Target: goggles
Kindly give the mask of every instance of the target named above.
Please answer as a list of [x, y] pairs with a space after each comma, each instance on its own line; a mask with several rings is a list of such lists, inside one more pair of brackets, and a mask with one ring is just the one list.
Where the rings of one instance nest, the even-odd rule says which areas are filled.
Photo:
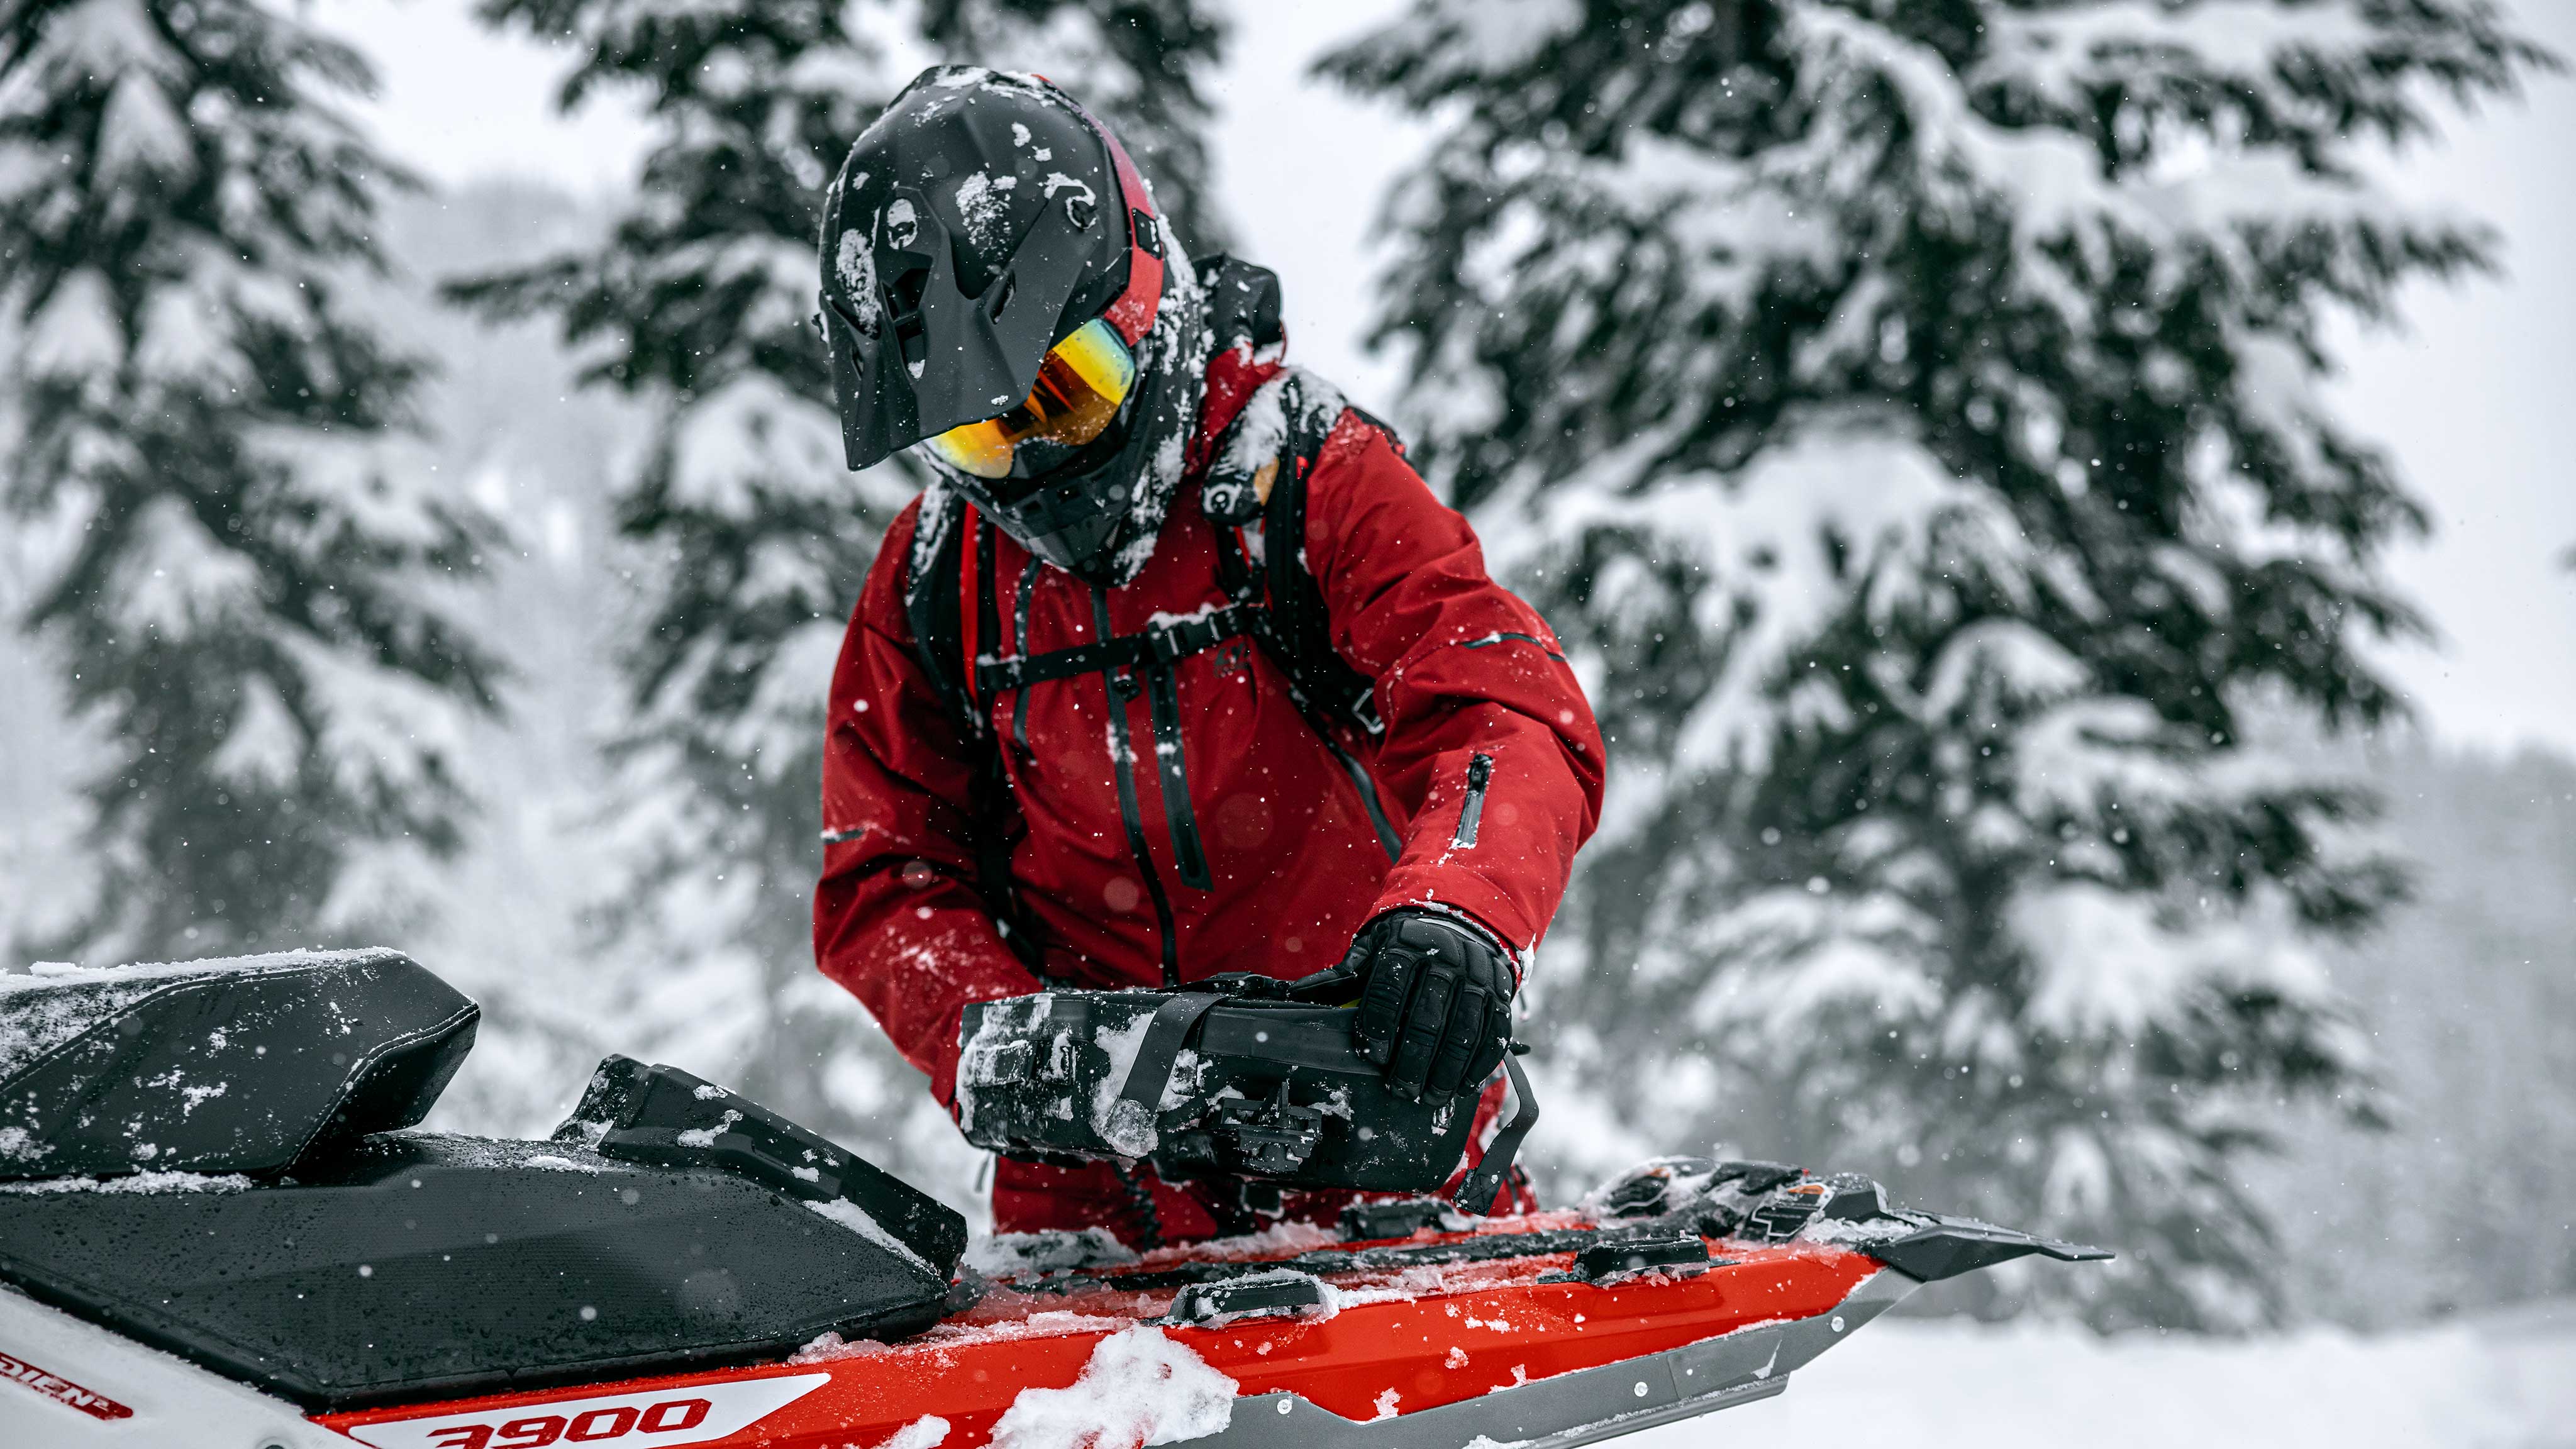
[[1054, 345], [1045, 355], [1026, 400], [1001, 416], [951, 428], [924, 441], [924, 446], [943, 463], [975, 477], [997, 480], [1011, 476], [1019, 445], [1037, 441], [1074, 449], [1094, 441], [1110, 426], [1133, 391], [1138, 372], [1132, 352], [1108, 321], [1096, 317]]

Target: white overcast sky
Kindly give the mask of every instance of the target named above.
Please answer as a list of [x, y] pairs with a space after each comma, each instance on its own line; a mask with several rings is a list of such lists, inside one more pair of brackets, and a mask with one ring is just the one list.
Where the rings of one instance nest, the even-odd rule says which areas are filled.
[[[2568, 461], [2576, 407], [2576, 83], [2546, 78], [2525, 101], [2454, 125], [2443, 146], [2400, 159], [2391, 181], [2405, 196], [2463, 207], [2499, 225], [2509, 241], [2506, 279], [2454, 289], [2420, 288], [2409, 298], [2407, 333], [2359, 338], [2338, 395], [2365, 432], [2388, 443], [2439, 522], [2432, 542], [2396, 554], [2392, 572], [2430, 614], [2443, 637], [2437, 649], [2399, 651], [2389, 663], [2443, 737], [2498, 748], [2543, 741], [2576, 753], [2576, 575], [2561, 563], [2576, 546], [2576, 491]], [[1395, 380], [1387, 362], [1362, 350], [1374, 214], [1384, 183], [1420, 145], [1420, 130], [1304, 78], [1305, 62], [1326, 45], [1395, 8], [1391, 0], [1248, 1], [1238, 6], [1232, 62], [1219, 88], [1218, 161], [1229, 215], [1246, 255], [1282, 273], [1295, 352], [1364, 402], [1387, 403]], [[564, 57], [530, 41], [494, 38], [471, 23], [469, 0], [328, 0], [313, 13], [363, 46], [381, 69], [385, 91], [372, 116], [387, 147], [440, 183], [510, 173], [596, 194], [624, 186], [647, 139], [630, 102], [600, 102], [567, 120], [551, 108]], [[2524, 22], [2561, 53], [2576, 58], [2576, 0], [2514, 0]]]

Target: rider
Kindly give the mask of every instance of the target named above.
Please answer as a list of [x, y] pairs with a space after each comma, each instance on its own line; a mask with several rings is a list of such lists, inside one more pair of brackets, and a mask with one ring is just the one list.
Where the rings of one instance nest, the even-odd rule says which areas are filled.
[[[1275, 278], [1238, 260], [1187, 258], [1118, 140], [1065, 92], [1038, 78], [943, 66], [915, 80], [858, 140], [825, 199], [821, 312], [851, 469], [910, 448], [934, 478], [891, 525], [863, 588], [831, 684], [823, 784], [824, 866], [815, 903], [816, 954], [952, 1106], [964, 1005], [1059, 986], [1168, 988], [1233, 971], [1293, 978], [1342, 962], [1359, 988], [1358, 1046], [1401, 1093], [1442, 1098], [1484, 1088], [1510, 1039], [1510, 1003], [1601, 804], [1604, 744], [1578, 683], [1545, 621], [1490, 577], [1466, 520], [1437, 501], [1384, 426], [1283, 361]], [[1148, 1165], [1057, 1166], [1004, 1158], [993, 1179], [997, 1230], [1104, 1227], [1145, 1246], [1241, 1229], [1241, 1201], [1214, 1184], [1159, 1182]], [[1319, 1193], [1285, 1210], [1312, 1217], [1336, 1206]]]

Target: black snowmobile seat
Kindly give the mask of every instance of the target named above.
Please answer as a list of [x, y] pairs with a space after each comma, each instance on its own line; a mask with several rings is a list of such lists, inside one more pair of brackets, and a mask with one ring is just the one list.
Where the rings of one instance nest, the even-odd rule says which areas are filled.
[[381, 949], [280, 954], [190, 963], [0, 976], [0, 1180], [161, 1172], [272, 1175], [338, 1142], [418, 1124], [470, 1050], [479, 1011], [473, 1002], [399, 952]]
[[0, 979], [0, 1284], [315, 1410], [464, 1395], [779, 1357], [822, 1335], [893, 1338], [921, 1330], [946, 1312], [966, 1228], [960, 1215], [820, 1136], [683, 1071], [610, 1057], [554, 1141], [510, 1142], [413, 1131], [469, 1049], [477, 1008], [397, 952], [364, 950]]
[[151, 1177], [0, 1185], [0, 1278], [42, 1301], [315, 1410], [453, 1397], [782, 1357], [829, 1331], [850, 1340], [901, 1337], [938, 1320], [949, 1285], [945, 1270], [888, 1247], [845, 1216], [720, 1169], [629, 1164], [567, 1142], [502, 1142], [432, 1133], [381, 1134], [300, 1171], [293, 1185], [245, 1186], [240, 1178]]

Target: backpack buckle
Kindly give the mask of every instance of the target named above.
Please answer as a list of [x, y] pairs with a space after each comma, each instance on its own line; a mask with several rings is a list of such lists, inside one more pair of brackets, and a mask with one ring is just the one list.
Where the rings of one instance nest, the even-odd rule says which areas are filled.
[[1148, 627], [1143, 636], [1146, 651], [1156, 664], [1167, 667], [1186, 657], [1214, 647], [1241, 631], [1240, 605], [1227, 605], [1197, 616], [1175, 619]]
[[1348, 706], [1349, 712], [1355, 721], [1367, 735], [1373, 738], [1382, 735], [1387, 726], [1375, 707], [1373, 688], [1360, 691]]
[[1144, 640], [1147, 652], [1156, 665], [1167, 667], [1197, 650], [1186, 644], [1185, 637], [1198, 621], [1180, 621], [1153, 626], [1145, 633]]

